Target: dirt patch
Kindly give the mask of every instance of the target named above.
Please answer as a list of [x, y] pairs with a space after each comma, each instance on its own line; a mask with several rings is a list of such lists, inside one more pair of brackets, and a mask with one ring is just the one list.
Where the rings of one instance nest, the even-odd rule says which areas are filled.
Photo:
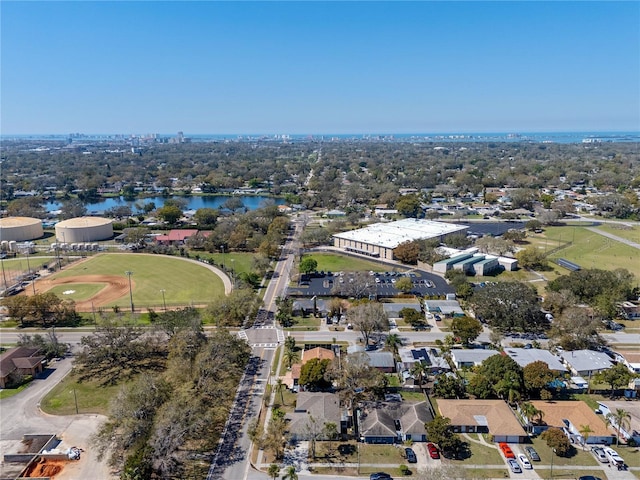
[[[89, 299], [76, 302], [76, 311], [89, 312], [94, 308], [104, 306], [119, 299], [129, 293], [129, 286], [128, 279], [115, 275], [81, 275], [79, 276], [66, 277], [55, 279], [43, 279], [36, 282], [36, 289], [37, 293], [43, 293], [52, 288], [59, 285], [80, 284], [104, 284], [105, 286], [95, 295]], [[132, 287], [136, 286], [133, 279]]]
[[64, 469], [65, 462], [57, 460], [53, 461], [47, 460], [42, 458], [37, 462], [32, 464], [29, 468], [21, 478], [37, 478], [48, 477], [52, 479]]

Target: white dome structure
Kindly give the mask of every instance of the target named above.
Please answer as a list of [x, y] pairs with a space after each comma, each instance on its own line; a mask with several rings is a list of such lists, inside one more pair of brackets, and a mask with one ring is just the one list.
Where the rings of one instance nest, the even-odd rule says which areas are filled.
[[112, 220], [107, 218], [86, 216], [65, 220], [60, 222], [55, 225], [56, 241], [66, 243], [91, 242], [109, 239], [113, 236], [113, 227]]
[[0, 219], [0, 241], [19, 241], [17, 242], [27, 241], [39, 238], [43, 236], [43, 229], [42, 222], [40, 219], [28, 217], [8, 217]]

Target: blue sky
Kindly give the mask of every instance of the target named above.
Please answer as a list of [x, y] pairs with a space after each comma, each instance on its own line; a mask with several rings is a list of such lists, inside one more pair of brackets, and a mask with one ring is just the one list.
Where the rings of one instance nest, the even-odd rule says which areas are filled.
[[170, 133], [181, 130], [187, 133], [397, 133], [640, 130], [640, 2], [224, 2], [16, 2], [0, 1], [1, 26], [0, 133]]

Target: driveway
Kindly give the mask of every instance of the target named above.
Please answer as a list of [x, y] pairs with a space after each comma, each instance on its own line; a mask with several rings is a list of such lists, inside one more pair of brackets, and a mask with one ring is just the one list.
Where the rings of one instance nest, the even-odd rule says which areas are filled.
[[[66, 358], [49, 364], [47, 378], [35, 379], [25, 390], [14, 396], [0, 400], [0, 459], [6, 453], [15, 453], [24, 434], [55, 434], [62, 440], [58, 448], [64, 450], [74, 445], [84, 451], [79, 461], [68, 463], [60, 474], [56, 475], [56, 480], [106, 479], [117, 478], [111, 474], [106, 462], [98, 460], [96, 451], [92, 449], [90, 438], [105, 417], [98, 415], [84, 415], [60, 416], [48, 415], [40, 410], [40, 400], [71, 371], [73, 358]], [[0, 478], [4, 469], [4, 464], [0, 462]]]

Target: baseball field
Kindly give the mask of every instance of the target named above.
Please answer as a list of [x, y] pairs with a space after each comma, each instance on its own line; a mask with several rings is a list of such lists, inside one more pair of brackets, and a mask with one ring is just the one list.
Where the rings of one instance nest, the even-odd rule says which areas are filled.
[[131, 304], [130, 291], [135, 309], [151, 307], [159, 310], [166, 303], [167, 307], [206, 304], [213, 298], [225, 293], [222, 280], [204, 264], [175, 257], [141, 254], [124, 253], [122, 254], [100, 254], [75, 263], [60, 272], [36, 281], [36, 291], [40, 293], [51, 291], [61, 297], [75, 300], [77, 311], [90, 311], [94, 308], [119, 306], [127, 309]]

